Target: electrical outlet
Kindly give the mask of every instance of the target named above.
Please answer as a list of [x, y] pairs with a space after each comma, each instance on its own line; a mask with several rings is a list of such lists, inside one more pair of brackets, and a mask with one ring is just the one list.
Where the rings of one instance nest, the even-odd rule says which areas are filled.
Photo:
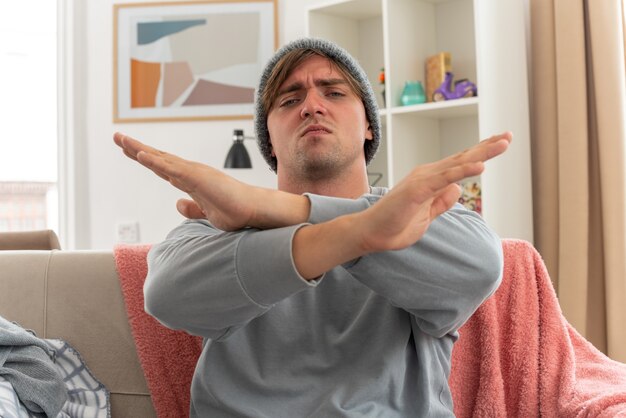
[[124, 243], [139, 243], [139, 222], [129, 222], [127, 223], [117, 223], [117, 242]]

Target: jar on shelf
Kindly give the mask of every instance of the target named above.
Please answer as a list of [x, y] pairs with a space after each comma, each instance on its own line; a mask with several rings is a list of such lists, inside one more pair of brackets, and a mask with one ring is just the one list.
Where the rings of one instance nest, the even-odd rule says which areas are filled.
[[404, 106], [419, 104], [426, 102], [426, 98], [424, 89], [422, 83], [419, 81], [406, 81], [400, 98], [400, 103]]

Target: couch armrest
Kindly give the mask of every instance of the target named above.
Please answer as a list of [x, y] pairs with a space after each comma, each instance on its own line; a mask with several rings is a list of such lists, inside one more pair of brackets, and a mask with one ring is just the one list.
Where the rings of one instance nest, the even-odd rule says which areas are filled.
[[32, 328], [41, 338], [59, 338], [68, 342], [78, 350], [92, 372], [111, 391], [112, 417], [134, 416], [147, 417], [155, 416], [128, 322], [112, 251], [0, 251], [0, 315], [27, 328]]
[[55, 232], [51, 230], [33, 230], [35, 231], [13, 232], [6, 232], [0, 233], [0, 250], [49, 250], [60, 249], [60, 244], [57, 236]]

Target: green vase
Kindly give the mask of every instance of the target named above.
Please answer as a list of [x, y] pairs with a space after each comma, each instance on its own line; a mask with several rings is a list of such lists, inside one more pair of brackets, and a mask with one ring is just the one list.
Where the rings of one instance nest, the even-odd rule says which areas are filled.
[[423, 86], [420, 81], [406, 81], [400, 99], [402, 105], [405, 106], [419, 104], [426, 102], [426, 98]]

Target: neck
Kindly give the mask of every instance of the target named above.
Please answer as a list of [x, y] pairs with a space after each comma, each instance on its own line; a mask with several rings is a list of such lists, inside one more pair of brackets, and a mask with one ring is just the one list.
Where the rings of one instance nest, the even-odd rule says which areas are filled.
[[278, 189], [284, 191], [295, 194], [310, 193], [326, 196], [355, 199], [369, 191], [369, 186], [366, 169], [364, 168], [353, 173], [346, 173], [326, 179], [312, 179], [300, 178], [288, 175], [288, 173], [281, 173], [280, 167], [277, 172], [278, 178]]

